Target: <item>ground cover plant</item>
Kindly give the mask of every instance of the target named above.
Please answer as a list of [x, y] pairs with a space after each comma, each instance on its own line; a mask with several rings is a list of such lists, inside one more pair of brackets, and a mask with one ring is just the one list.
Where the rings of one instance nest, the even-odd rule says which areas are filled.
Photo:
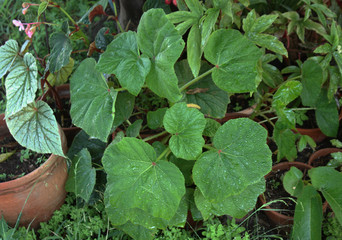
[[[341, 28], [337, 22], [337, 15], [322, 1], [305, 0], [298, 3], [288, 3], [286, 8], [280, 0], [271, 11], [264, 1], [207, 1], [189, 0], [173, 2], [171, 8], [167, 4], [156, 1], [146, 1], [143, 13], [136, 31], [125, 31], [126, 27], [119, 24], [117, 16], [117, 5], [111, 1], [99, 1], [77, 23], [59, 3], [45, 0], [38, 4], [24, 3], [23, 12], [38, 10], [37, 22], [24, 23], [14, 19], [13, 24], [26, 32], [27, 40], [19, 44], [17, 40], [8, 40], [0, 49], [0, 75], [6, 87], [6, 122], [13, 136], [22, 145], [37, 152], [64, 155], [61, 149], [56, 119], [51, 108], [39, 98], [48, 89], [54, 90], [52, 85], [70, 81], [71, 122], [84, 130], [75, 138], [67, 157], [71, 160], [69, 178], [65, 188], [87, 203], [98, 182], [99, 172], [105, 173], [104, 205], [111, 225], [137, 239], [152, 239], [160, 228], [184, 227], [189, 213], [195, 220], [208, 219], [214, 216], [228, 215], [238, 218], [242, 217], [255, 207], [257, 197], [266, 190], [264, 177], [271, 169], [273, 156], [266, 139], [276, 143], [277, 162], [285, 158], [292, 161], [308, 144], [315, 148], [316, 144], [309, 136], [299, 134], [295, 127], [305, 118], [305, 111], [313, 111], [318, 126], [325, 135], [336, 138], [339, 126], [339, 98], [337, 94], [341, 84], [342, 65], [341, 56]], [[225, 118], [231, 95], [246, 93], [254, 97], [256, 104], [253, 114], [248, 118], [233, 119], [221, 124], [217, 119]], [[35, 36], [39, 29], [53, 24], [41, 19], [51, 11], [57, 11], [66, 17], [48, 38], [49, 55], [40, 58], [34, 48]], [[86, 31], [86, 24], [99, 18], [108, 24], [91, 32]], [[79, 44], [86, 48], [73, 60], [72, 54]], [[338, 208], [341, 204], [339, 191], [334, 197]], [[272, 129], [268, 132], [260, 123], [267, 123]], [[40, 140], [37, 145], [32, 139]], [[259, 124], [252, 119], [259, 118]]]

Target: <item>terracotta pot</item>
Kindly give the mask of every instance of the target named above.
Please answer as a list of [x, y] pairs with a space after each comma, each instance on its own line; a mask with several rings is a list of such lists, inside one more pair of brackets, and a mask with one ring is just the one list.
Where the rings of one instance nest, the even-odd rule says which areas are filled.
[[[264, 211], [266, 215], [270, 220], [273, 224], [281, 226], [294, 224], [293, 223], [293, 217], [282, 214], [280, 212], [271, 210], [272, 209], [269, 205], [264, 207], [267, 211]], [[298, 168], [299, 169], [304, 171], [312, 168], [313, 167], [309, 165], [304, 163], [298, 162], [283, 162], [273, 166], [271, 172], [265, 176], [266, 181], [272, 174], [277, 172], [280, 171], [289, 170], [293, 166]], [[263, 194], [258, 197], [258, 199], [261, 204], [262, 205], [266, 204], [266, 200]]]
[[321, 149], [312, 154], [309, 159], [308, 164], [311, 166], [313, 166], [313, 164], [318, 158], [323, 157], [335, 152], [342, 152], [342, 149], [336, 148], [323, 148], [325, 149]]
[[326, 139], [327, 137], [324, 133], [323, 134], [319, 128], [308, 129], [300, 128], [296, 128], [297, 131], [302, 135], [307, 135], [311, 137], [316, 143], [319, 143]]
[[[67, 139], [68, 147], [70, 147], [75, 136], [80, 132], [81, 128], [77, 127], [62, 127], [63, 130]], [[62, 84], [64, 85], [56, 86], [55, 88], [61, 100], [62, 99], [70, 99], [70, 85], [68, 84]], [[45, 101], [47, 96], [53, 97], [52, 91], [49, 89], [46, 93], [44, 97], [41, 99]]]
[[[30, 225], [33, 228], [37, 228], [41, 222], [49, 220], [55, 210], [59, 209], [64, 202], [66, 196], [66, 192], [64, 188], [67, 177], [67, 167], [66, 160], [62, 157], [54, 155], [51, 155], [46, 162], [32, 172], [20, 178], [6, 182], [0, 183], [0, 215], [2, 215], [8, 224], [13, 227], [15, 225], [21, 210], [22, 212], [20, 222], [20, 226], [26, 226]], [[62, 147], [65, 154], [67, 151], [67, 144], [64, 132], [59, 127], [59, 131], [62, 141]], [[4, 124], [0, 123], [1, 129], [3, 129]], [[0, 116], [1, 121], [3, 117]]]
[[[302, 135], [307, 135], [311, 137], [316, 143], [319, 143], [326, 139], [328, 137], [319, 129], [321, 128], [304, 129], [306, 128], [296, 128], [297, 131]], [[339, 121], [341, 121], [342, 117], [342, 110], [341, 108], [339, 115]]]

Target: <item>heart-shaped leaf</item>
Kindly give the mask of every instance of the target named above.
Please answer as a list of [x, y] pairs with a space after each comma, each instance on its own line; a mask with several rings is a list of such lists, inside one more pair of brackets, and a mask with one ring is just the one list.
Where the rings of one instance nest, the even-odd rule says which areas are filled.
[[172, 102], [177, 102], [181, 97], [178, 86], [178, 80], [174, 70], [174, 65], [182, 52], [185, 44], [184, 42], [172, 23], [168, 20], [163, 10], [161, 9], [150, 9], [149, 11], [145, 12], [141, 18], [137, 31], [138, 35], [138, 45], [143, 54], [150, 58], [152, 63], [150, 72], [147, 76], [146, 81], [148, 87], [159, 96], [167, 98]]
[[142, 56], [140, 56], [137, 44], [137, 33], [130, 31], [121, 34], [116, 38], [108, 45], [106, 50], [100, 57], [97, 67], [99, 71], [109, 74], [115, 74], [119, 81], [121, 85], [129, 91], [133, 95], [137, 96], [141, 89], [145, 81], [146, 75], [149, 73], [151, 65], [149, 58]]
[[58, 71], [64, 66], [66, 66], [69, 62], [70, 55], [72, 51], [72, 47], [71, 42], [69, 38], [66, 34], [62, 32], [58, 32], [51, 35], [50, 40], [50, 46], [52, 50], [51, 51], [49, 58], [49, 69], [51, 73], [54, 73]]
[[260, 81], [257, 70], [257, 64], [262, 54], [259, 48], [240, 33], [239, 31], [231, 29], [228, 30], [224, 29], [216, 31], [211, 35], [205, 48], [204, 49], [204, 56], [209, 62], [216, 66], [212, 74], [213, 80], [218, 87], [230, 93], [236, 93], [251, 92], [255, 91]]
[[107, 83], [101, 73], [96, 70], [96, 64], [95, 60], [91, 58], [83, 60], [72, 76], [70, 82], [71, 108], [70, 113], [74, 124], [80, 127], [91, 136], [96, 137], [105, 142], [106, 142], [112, 127], [115, 113], [115, 103], [117, 92], [113, 89], [108, 87]]
[[19, 48], [18, 43], [14, 40], [8, 40], [4, 45], [0, 47], [0, 78], [2, 78], [7, 72], [13, 64], [18, 57], [19, 52]]
[[77, 197], [81, 197], [86, 202], [88, 202], [93, 191], [95, 185], [96, 179], [96, 170], [92, 166], [91, 155], [87, 149], [82, 149], [72, 160], [72, 164], [69, 172], [69, 176], [65, 186], [66, 192], [74, 192]]
[[240, 193], [250, 185], [260, 181], [261, 177], [267, 174], [271, 169], [272, 162], [271, 157], [272, 154], [266, 143], [267, 131], [257, 123], [247, 118], [241, 118], [228, 121], [218, 129], [214, 137], [213, 144], [216, 150], [211, 150], [203, 153], [197, 160], [193, 169], [193, 178], [195, 183], [203, 194], [205, 198], [213, 203], [217, 203], [232, 195], [236, 195]]
[[13, 115], [7, 118], [6, 122], [10, 131], [12, 135], [16, 140], [19, 144], [36, 152], [43, 153], [52, 153], [57, 155], [64, 156], [61, 144], [61, 140], [57, 123], [52, 110], [48, 105], [48, 104], [42, 101], [38, 101], [37, 103], [34, 102], [29, 104], [24, 108], [20, 111]]
[[188, 108], [186, 104], [184, 102], [176, 104], [166, 111], [163, 122], [164, 124], [165, 130], [172, 134], [172, 137], [170, 138], [169, 145], [171, 150], [177, 158], [182, 158], [188, 160], [193, 160], [197, 158], [199, 154], [201, 154], [204, 141], [202, 134], [206, 124], [206, 121], [203, 114], [196, 109], [192, 108]]
[[224, 200], [216, 203], [212, 203], [207, 200], [200, 191], [199, 189], [196, 189], [195, 194], [195, 200], [196, 204], [201, 212], [203, 216], [206, 216], [206, 220], [209, 216], [213, 215], [227, 215], [231, 216], [235, 218], [240, 218], [244, 217], [247, 213], [255, 207], [256, 202], [259, 195], [265, 191], [265, 181], [266, 180], [262, 179], [255, 183], [250, 185], [238, 195], [233, 195], [228, 197]]
[[38, 83], [37, 78], [37, 74], [38, 72], [35, 59], [32, 54], [26, 53], [21, 61], [17, 61], [17, 63], [6, 78], [5, 87], [6, 85], [6, 96], [7, 100], [6, 107], [6, 116], [10, 116], [14, 114], [19, 111], [30, 103], [34, 101]]
[[102, 159], [103, 165], [107, 175], [107, 191], [109, 191], [109, 202], [114, 208], [121, 209], [127, 209], [138, 208], [148, 213], [154, 217], [162, 218], [169, 221], [175, 214], [178, 208], [181, 199], [185, 193], [185, 188], [184, 177], [178, 168], [172, 163], [161, 160], [157, 161], [155, 150], [149, 144], [135, 138], [123, 138], [120, 142], [110, 145], [106, 150]]

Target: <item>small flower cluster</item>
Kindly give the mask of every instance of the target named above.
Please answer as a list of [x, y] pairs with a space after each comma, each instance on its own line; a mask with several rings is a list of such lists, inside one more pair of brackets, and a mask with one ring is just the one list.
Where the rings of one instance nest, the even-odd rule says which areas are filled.
[[[169, 4], [171, 4], [171, 0], [165, 0], [165, 4], [171, 5]], [[177, 0], [172, 0], [173, 5], [177, 6]]]
[[[33, 35], [36, 30], [37, 25], [41, 24], [39, 22], [29, 23], [23, 23], [19, 20], [15, 20], [15, 18], [12, 22], [15, 26], [19, 27], [19, 31], [25, 30], [26, 35], [30, 38], [32, 38]], [[22, 5], [22, 14], [26, 14], [28, 9], [32, 4], [25, 2]], [[26, 24], [26, 28], [24, 27]]]
[[[36, 29], [36, 26], [40, 24], [39, 22], [29, 23], [23, 23], [19, 20], [15, 20], [15, 18], [12, 22], [15, 26], [19, 27], [19, 31], [25, 30], [26, 35], [30, 38], [32, 38], [33, 35]], [[26, 25], [26, 28], [23, 26]]]

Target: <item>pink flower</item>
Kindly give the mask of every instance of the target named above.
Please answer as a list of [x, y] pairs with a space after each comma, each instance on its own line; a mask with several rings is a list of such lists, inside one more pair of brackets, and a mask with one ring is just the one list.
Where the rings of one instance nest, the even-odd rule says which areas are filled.
[[21, 31], [25, 29], [24, 24], [19, 20], [13, 20], [12, 22], [15, 26], [19, 27], [19, 31]]
[[[171, 4], [171, 0], [165, 0], [165, 4], [170, 5]], [[177, 0], [172, 0], [173, 5], [177, 6]]]
[[26, 14], [28, 9], [30, 6], [30, 4], [26, 2], [25, 1], [22, 5], [23, 9], [22, 10], [22, 14], [26, 15], [24, 14]]
[[36, 26], [31, 27], [31, 24], [28, 24], [25, 30], [26, 35], [30, 38], [32, 38], [33, 35], [36, 29]]

